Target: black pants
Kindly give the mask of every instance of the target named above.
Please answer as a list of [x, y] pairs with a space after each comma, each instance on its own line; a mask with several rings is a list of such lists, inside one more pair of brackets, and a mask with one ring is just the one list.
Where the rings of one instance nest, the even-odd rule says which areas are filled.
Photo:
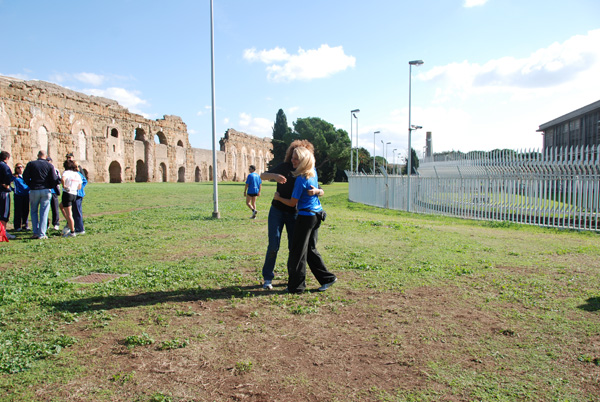
[[305, 281], [306, 275], [306, 264], [308, 263], [310, 270], [321, 285], [329, 283], [335, 280], [335, 275], [328, 271], [321, 256], [316, 248], [318, 237], [318, 227], [321, 225], [316, 216], [298, 215], [296, 222], [292, 239], [292, 243], [288, 260], [288, 290], [292, 293], [305, 291], [306, 285]]
[[29, 195], [20, 195], [14, 194], [14, 229], [24, 228], [28, 228], [29, 210]]
[[73, 204], [72, 209], [72, 213], [74, 221], [74, 228], [76, 233], [79, 233], [84, 232], [84, 226], [82, 212], [82, 203], [83, 197], [81, 197], [77, 196], [76, 200]]
[[52, 219], [52, 226], [58, 226], [59, 224], [60, 215], [59, 208], [59, 195], [52, 193], [52, 197], [50, 203]]

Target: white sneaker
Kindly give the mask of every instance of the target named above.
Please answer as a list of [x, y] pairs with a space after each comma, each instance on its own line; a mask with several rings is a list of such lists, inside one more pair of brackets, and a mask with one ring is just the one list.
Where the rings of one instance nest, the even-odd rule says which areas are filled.
[[68, 226], [66, 224], [62, 231], [63, 236], [64, 235], [70, 232], [70, 230]]
[[337, 278], [335, 278], [332, 282], [325, 284], [318, 288], [318, 291], [322, 292], [327, 290], [330, 287], [336, 282], [337, 282]]
[[69, 232], [63, 235], [63, 237], [74, 237], [77, 235], [74, 233], [69, 231]]
[[272, 281], [265, 280], [263, 285], [263, 289], [272, 290], [272, 288], [273, 290]]
[[58, 230], [56, 231], [60, 230], [60, 226], [59, 225], [55, 225], [54, 228], [54, 230]]

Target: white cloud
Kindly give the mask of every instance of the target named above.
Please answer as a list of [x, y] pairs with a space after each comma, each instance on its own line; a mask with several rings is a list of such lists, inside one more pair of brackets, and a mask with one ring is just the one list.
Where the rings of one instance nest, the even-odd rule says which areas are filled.
[[65, 82], [73, 81], [77, 81], [94, 86], [99, 86], [103, 84], [108, 78], [105, 76], [93, 73], [81, 72], [83, 73], [68, 74], [70, 73], [55, 73], [50, 76], [50, 79], [53, 81], [61, 84]]
[[250, 62], [259, 61], [268, 65], [266, 69], [268, 75], [268, 79], [274, 82], [288, 82], [297, 80], [304, 81], [320, 78], [325, 78], [342, 71], [355, 66], [356, 58], [345, 54], [342, 46], [333, 47], [323, 44], [320, 48], [307, 50], [300, 48], [297, 54], [291, 55], [284, 49], [279, 47], [269, 50], [263, 50], [257, 53], [256, 49], [248, 49], [244, 51], [244, 58]]
[[242, 131], [247, 133], [253, 135], [261, 137], [268, 137], [272, 135], [273, 127], [273, 121], [269, 119], [263, 118], [253, 118], [250, 114], [246, 113], [240, 113], [239, 118], [239, 125]]
[[296, 112], [300, 109], [298, 106], [294, 106], [289, 108], [288, 109], [288, 114], [292, 114]]
[[481, 6], [487, 3], [489, 1], [487, 0], [465, 0], [464, 4], [462, 5], [466, 8], [469, 8], [479, 6]]
[[290, 60], [290, 56], [286, 49], [277, 47], [270, 50], [264, 50], [257, 52], [255, 48], [245, 50], [243, 57], [250, 62], [259, 61], [266, 64], [270, 64], [278, 62]]
[[198, 116], [202, 116], [207, 113], [211, 111], [212, 109], [212, 107], [210, 106], [204, 106], [204, 110], [200, 110], [195, 114]]
[[84, 73], [80, 73], [74, 74], [74, 78], [79, 81], [88, 84], [96, 86], [100, 86], [105, 81], [106, 77], [93, 73], [88, 73], [82, 72]]
[[571, 38], [562, 43], [555, 43], [546, 48], [540, 49], [525, 58], [505, 57], [489, 61], [482, 65], [465, 61], [444, 66], [437, 66], [426, 72], [417, 75], [418, 79], [440, 83], [436, 95], [437, 101], [443, 101], [452, 96], [464, 97], [474, 93], [488, 92], [493, 93], [512, 93], [519, 96], [524, 92], [530, 93], [534, 92], [545, 93], [550, 89], [565, 85], [570, 85], [584, 74], [600, 69], [600, 28], [589, 32], [585, 35], [578, 35]]
[[148, 115], [141, 112], [140, 107], [148, 104], [146, 100], [141, 99], [139, 96], [139, 91], [132, 91], [122, 88], [111, 87], [113, 88], [101, 89], [85, 89], [81, 92], [92, 95], [115, 100], [121, 105], [127, 108], [132, 112], [141, 114], [146, 117]]

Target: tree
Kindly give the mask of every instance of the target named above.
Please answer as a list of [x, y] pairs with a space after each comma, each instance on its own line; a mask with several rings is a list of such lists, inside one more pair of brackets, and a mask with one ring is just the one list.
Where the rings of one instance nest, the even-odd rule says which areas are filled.
[[273, 137], [272, 141], [273, 149], [272, 151], [273, 155], [273, 159], [269, 163], [269, 169], [273, 168], [284, 161], [285, 155], [287, 148], [291, 142], [292, 130], [288, 125], [286, 116], [282, 109], [279, 109], [273, 129]]
[[345, 130], [337, 129], [331, 124], [319, 118], [310, 117], [312, 118], [298, 118], [294, 124], [294, 131], [293, 136], [297, 136], [298, 139], [305, 139], [309, 141], [314, 145], [317, 173], [320, 181], [327, 184], [331, 182], [336, 178], [343, 177], [343, 171], [349, 168], [350, 147], [351, 143], [348, 134]]
[[[416, 174], [419, 166], [419, 160], [416, 152], [412, 147], [411, 149], [411, 168], [412, 174]], [[406, 174], [407, 170], [407, 165], [405, 165], [402, 169], [402, 174]]]
[[371, 172], [373, 168], [373, 165], [371, 156], [368, 150], [363, 147], [360, 147], [358, 152], [359, 156], [359, 162], [358, 171], [359, 173], [364, 172]]

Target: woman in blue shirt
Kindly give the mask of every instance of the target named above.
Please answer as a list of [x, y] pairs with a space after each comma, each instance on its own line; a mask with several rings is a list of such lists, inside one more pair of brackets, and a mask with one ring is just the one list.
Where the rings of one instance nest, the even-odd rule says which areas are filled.
[[314, 155], [307, 149], [303, 147], [299, 147], [294, 150], [292, 157], [292, 162], [297, 168], [293, 173], [296, 178], [291, 198], [282, 198], [276, 191], [274, 199], [292, 207], [297, 206], [298, 214], [292, 239], [288, 261], [288, 292], [293, 293], [299, 293], [305, 291], [306, 266], [307, 262], [313, 274], [321, 285], [318, 291], [325, 291], [337, 280], [335, 275], [328, 271], [320, 254], [316, 248], [320, 220], [317, 214], [323, 211], [321, 204], [317, 195], [309, 195], [307, 191], [318, 187], [318, 180], [316, 172]]

